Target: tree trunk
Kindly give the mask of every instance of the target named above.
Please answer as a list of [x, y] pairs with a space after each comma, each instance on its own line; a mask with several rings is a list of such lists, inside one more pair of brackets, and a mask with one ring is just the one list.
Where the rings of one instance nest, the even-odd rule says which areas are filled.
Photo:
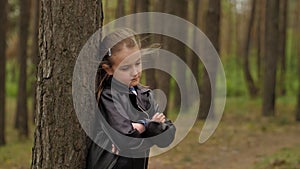
[[265, 34], [266, 12], [265, 13], [266, 7], [266, 0], [260, 0], [259, 3], [258, 25], [258, 49], [257, 54], [258, 52], [257, 61], [257, 73], [258, 81], [261, 82], [262, 80], [262, 66], [263, 58], [265, 55]]
[[[155, 73], [157, 72], [153, 69], [150, 69], [146, 70], [144, 74], [145, 74], [146, 79], [146, 85], [153, 89], [155, 89], [157, 87]], [[136, 12], [148, 12], [150, 9], [150, 1], [148, 0], [138, 0], [140, 1], [136, 1]], [[143, 47], [147, 47], [152, 44], [151, 43], [155, 41], [155, 39], [151, 39], [148, 37], [147, 36], [149, 35], [141, 35], [141, 36]], [[140, 18], [143, 19], [145, 18]], [[161, 1], [160, 3], [162, 3]], [[158, 43], [160, 43], [159, 41]], [[149, 59], [151, 59], [150, 57]]]
[[[34, 0], [34, 6], [33, 21], [33, 25], [32, 50], [32, 62], [34, 66], [33, 65], [32, 76], [36, 77], [32, 83], [32, 96], [33, 112], [36, 112], [36, 107], [37, 103], [36, 96], [37, 79], [36, 81], [37, 70], [37, 66], [39, 62], [40, 57], [39, 59], [38, 38], [39, 21], [40, 1], [41, 0]], [[33, 123], [35, 118], [35, 113], [33, 113], [32, 119]]]
[[118, 0], [117, 4], [118, 2], [115, 16], [115, 18], [117, 18], [121, 17], [125, 15], [125, 7], [124, 0]]
[[[166, 6], [169, 6], [167, 13], [180, 17], [184, 19], [187, 19], [188, 3], [186, 0], [175, 0], [177, 1], [171, 0], [167, 0], [168, 5]], [[180, 43], [178, 40], [170, 39], [169, 39], [167, 43], [168, 43], [168, 50], [173, 53], [175, 54], [186, 63], [187, 62], [186, 53], [186, 49], [185, 44]], [[181, 86], [182, 91], [180, 91], [179, 87], [177, 84], [173, 86], [174, 93], [173, 102], [173, 109], [174, 107], [176, 111], [177, 110], [181, 107], [178, 106], [181, 105], [181, 97], [187, 100], [188, 94], [186, 93], [187, 83], [183, 86]], [[186, 70], [179, 70], [177, 65], [175, 64], [171, 67], [178, 78], [177, 80], [181, 82], [187, 82], [186, 76]], [[186, 37], [184, 38], [188, 38], [188, 34], [186, 29]]]
[[285, 95], [286, 93], [285, 79], [286, 67], [286, 37], [287, 19], [287, 15], [288, 1], [286, 0], [280, 0], [280, 8], [279, 15], [280, 13], [279, 20], [279, 32], [278, 53], [279, 56], [278, 61], [279, 65], [278, 65], [280, 69], [279, 70], [279, 79], [278, 83], [279, 89], [279, 94], [281, 95]]
[[[195, 76], [198, 83], [199, 83], [200, 78], [199, 75], [199, 57], [197, 57], [197, 56], [193, 54], [192, 56], [191, 63], [191, 71], [192, 71], [194, 76]], [[201, 0], [194, 0], [193, 3], [193, 24], [199, 27], [199, 10], [198, 10], [200, 6]], [[196, 40], [195, 38], [193, 43], [196, 44]]]
[[[205, 28], [205, 32], [207, 36], [210, 40], [218, 53], [219, 51], [219, 42], [220, 22], [220, 7], [221, 3], [220, 0], [210, 0], [209, 2], [208, 9], [207, 11], [205, 20], [206, 24]], [[200, 95], [200, 101], [201, 99], [200, 106], [200, 113], [198, 117], [201, 119], [205, 119], [207, 116], [210, 109], [211, 108], [213, 113], [213, 106], [215, 106], [210, 104], [213, 103], [211, 90], [215, 87], [215, 84], [211, 84], [206, 70], [205, 68], [202, 80]], [[216, 72], [209, 78], [213, 78], [215, 79], [216, 73]], [[211, 65], [206, 65], [209, 66]]]
[[278, 15], [279, 7], [279, 0], [267, 0], [266, 17], [266, 23], [265, 40], [265, 44], [266, 52], [265, 50], [264, 69], [263, 92], [263, 115], [267, 116], [271, 116], [275, 115], [275, 102], [276, 96], [275, 98], [276, 78], [276, 68], [278, 55], [279, 21], [279, 13]]
[[[189, 67], [190, 67], [192, 74], [192, 76], [194, 76], [197, 83], [198, 91], [200, 91], [199, 83], [200, 79], [200, 74], [199, 70], [200, 60], [198, 56], [191, 50], [187, 48], [186, 53], [186, 62]], [[195, 26], [199, 28], [200, 24], [200, 14], [199, 10], [201, 6], [201, 0], [194, 0], [187, 2], [192, 4], [192, 9], [190, 12], [192, 13], [190, 17], [190, 22], [194, 24]], [[192, 42], [194, 46], [199, 45], [198, 43], [197, 45], [197, 39], [193, 37], [189, 37], [189, 41], [191, 41]], [[186, 81], [187, 87], [189, 90], [192, 86], [191, 82], [190, 84], [189, 82], [191, 78], [192, 77], [186, 77]], [[195, 92], [190, 90], [185, 99], [188, 99], [185, 101], [190, 102], [194, 102], [194, 100], [191, 100], [188, 96], [193, 94], [193, 92]], [[194, 30], [193, 34], [195, 34], [197, 31], [198, 30]], [[199, 110], [200, 106], [199, 108], [198, 106], [198, 112]]]
[[19, 73], [18, 92], [17, 101], [16, 124], [16, 126], [19, 132], [19, 136], [22, 138], [24, 137], [28, 137], [28, 115], [27, 94], [27, 89], [26, 85], [27, 79], [27, 63], [26, 65], [27, 59], [27, 49], [28, 39], [29, 29], [30, 7], [30, 1], [28, 0], [21, 0], [19, 1], [20, 5], [20, 16], [19, 35], [20, 39], [19, 40], [19, 62], [20, 66]]
[[149, 10], [149, 0], [139, 0], [135, 2], [137, 3], [136, 6], [136, 11], [139, 12], [148, 12]]
[[256, 5], [256, 0], [252, 0], [252, 8], [250, 16], [249, 22], [246, 33], [246, 37], [243, 50], [243, 68], [247, 86], [250, 96], [253, 97], [257, 96], [258, 92], [258, 89], [255, 84], [252, 76], [250, 71], [249, 62], [249, 52], [251, 37], [251, 33], [253, 26], [255, 17]]
[[[146, 79], [146, 85], [153, 89], [157, 89], [158, 88], [164, 91], [166, 90], [164, 89], [160, 88], [164, 85], [161, 81], [161, 77], [165, 78], [166, 76], [166, 79], [168, 75], [159, 70], [151, 69], [145, 71]], [[152, 8], [152, 10], [151, 10], [149, 6], [148, 10], [149, 10], [156, 12], [163, 12], [165, 7], [165, 1], [156, 0], [152, 0], [150, 5]], [[161, 45], [163, 42], [163, 36], [158, 34], [156, 35], [151, 36], [150, 43], [152, 43], [147, 45], [151, 45], [155, 43], [157, 44], [157, 43]], [[155, 101], [156, 99], [157, 103], [161, 103], [162, 102], [161, 97], [157, 96], [155, 96]], [[165, 110], [163, 113], [166, 115], [167, 115], [168, 109], [168, 105], [166, 105]], [[159, 54], [155, 52], [151, 54], [154, 55], [156, 55]], [[155, 26], [157, 25], [153, 25], [151, 26]], [[163, 107], [162, 105], [161, 107]]]
[[[298, 60], [298, 78], [300, 81], [300, 33], [296, 31], [296, 35], [297, 39], [296, 38], [297, 43], [296, 43], [298, 46], [297, 50]], [[296, 121], [299, 121], [300, 123], [300, 85], [298, 85], [298, 98], [296, 112]], [[294, 13], [296, 14], [295, 19], [296, 26], [296, 30], [300, 30], [300, 14], [299, 10], [298, 10]], [[300, 1], [298, 1], [297, 6], [296, 10], [297, 9], [299, 9], [300, 7]]]
[[5, 143], [5, 86], [6, 78], [5, 74], [6, 62], [6, 40], [7, 20], [7, 0], [2, 0], [4, 1], [0, 1], [0, 23], [1, 21], [0, 30], [0, 146], [4, 145]]
[[38, 66], [37, 100], [36, 127], [34, 138], [34, 143], [31, 169], [41, 168], [80, 169], [85, 168], [86, 163], [87, 149], [89, 142], [90, 142], [80, 125], [73, 107], [72, 96], [72, 81], [73, 71], [77, 57], [83, 46], [91, 35], [99, 28], [103, 21], [102, 6], [101, 1], [94, 1], [90, 0], [86, 1], [80, 0], [76, 1], [66, 0], [41, 0], [41, 17], [39, 33], [40, 55], [40, 62]]
[[138, 2], [137, 1], [139, 0], [130, 0], [131, 4], [130, 2], [130, 7], [131, 11], [130, 9], [131, 13], [135, 13], [137, 8], [137, 4]]
[[[157, 88], [162, 90], [165, 94], [168, 100], [165, 111], [163, 113], [166, 115], [168, 115], [170, 104], [170, 76], [166, 73], [160, 70], [156, 70], [156, 76], [159, 77], [159, 80], [157, 80]], [[154, 9], [153, 11], [158, 12], [166, 12], [168, 11], [167, 7], [168, 9], [167, 1], [154, 0], [154, 5], [153, 3]], [[161, 35], [157, 35], [154, 41], [161, 43], [163, 49], [167, 49], [166, 37]], [[162, 63], [167, 63], [169, 62], [162, 57], [161, 60]], [[153, 26], [155, 26], [154, 24]], [[169, 66], [168, 67], [169, 69]]]

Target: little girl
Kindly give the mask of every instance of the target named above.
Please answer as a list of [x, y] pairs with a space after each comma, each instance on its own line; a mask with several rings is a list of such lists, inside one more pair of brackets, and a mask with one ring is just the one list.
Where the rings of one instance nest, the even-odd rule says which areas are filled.
[[104, 56], [99, 66], [96, 79], [96, 96], [100, 112], [100, 117], [105, 120], [100, 123], [95, 142], [90, 147], [87, 162], [87, 169], [105, 169], [109, 168], [116, 169], [147, 169], [149, 152], [150, 148], [154, 145], [161, 147], [167, 147], [174, 139], [176, 129], [172, 122], [165, 117], [164, 114], [158, 112], [158, 106], [152, 97], [151, 90], [141, 85], [140, 82], [142, 67], [141, 60], [140, 43], [134, 32], [129, 29], [119, 29], [114, 32], [106, 36], [101, 42], [100, 53]]

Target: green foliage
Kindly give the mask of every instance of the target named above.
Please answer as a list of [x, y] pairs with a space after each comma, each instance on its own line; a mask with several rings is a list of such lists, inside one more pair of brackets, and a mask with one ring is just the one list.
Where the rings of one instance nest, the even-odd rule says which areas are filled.
[[18, 76], [19, 78], [18, 73], [19, 73], [17, 68], [17, 64], [15, 60], [13, 58], [12, 60], [8, 60], [6, 64], [6, 95], [9, 97], [15, 97], [17, 96], [17, 92]]
[[294, 94], [298, 92], [299, 81], [298, 64], [297, 49], [299, 50], [296, 46], [296, 40], [294, 39], [295, 37], [296, 32], [292, 32], [294, 31], [290, 29], [288, 29], [287, 34], [286, 54], [287, 58], [286, 63], [287, 64], [286, 67], [286, 86], [288, 94], [289, 95], [296, 95]]
[[236, 57], [231, 57], [230, 58], [224, 59], [222, 61], [223, 64], [226, 77], [227, 89], [227, 96], [247, 96], [247, 92], [246, 85], [244, 78], [244, 77], [241, 66], [240, 67]]
[[[19, 67], [18, 69], [19, 64], [17, 63], [16, 59], [9, 59], [6, 63], [6, 93], [7, 97], [17, 97], [18, 87], [19, 71]], [[35, 69], [35, 66], [32, 65], [34, 64], [28, 63], [27, 70], [27, 84], [26, 84], [28, 96], [29, 98], [31, 97], [32, 89], [32, 83], [36, 82], [35, 81], [35, 75], [32, 75], [32, 69]]]

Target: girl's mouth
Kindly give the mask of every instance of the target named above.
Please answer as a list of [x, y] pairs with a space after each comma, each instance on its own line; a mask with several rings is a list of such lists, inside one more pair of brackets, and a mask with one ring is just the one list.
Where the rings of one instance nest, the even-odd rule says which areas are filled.
[[137, 77], [130, 80], [133, 82], [138, 81], [139, 77]]

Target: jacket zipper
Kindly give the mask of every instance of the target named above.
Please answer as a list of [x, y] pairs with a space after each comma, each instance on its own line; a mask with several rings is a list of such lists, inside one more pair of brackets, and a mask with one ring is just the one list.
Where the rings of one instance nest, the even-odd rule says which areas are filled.
[[137, 101], [137, 105], [140, 110], [145, 114], [146, 114], [147, 118], [150, 119], [149, 114], [148, 116], [148, 112], [147, 114], [146, 112], [138, 103]]

